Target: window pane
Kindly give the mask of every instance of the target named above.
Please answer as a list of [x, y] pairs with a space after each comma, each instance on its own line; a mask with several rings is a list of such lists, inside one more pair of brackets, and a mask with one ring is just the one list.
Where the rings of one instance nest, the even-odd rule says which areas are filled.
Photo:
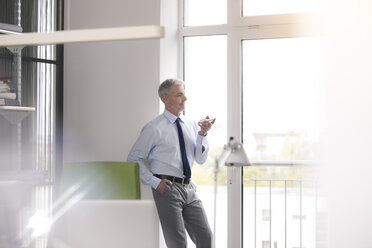
[[243, 15], [246, 16], [272, 15], [281, 14], [299, 13], [303, 12], [316, 11], [321, 11], [321, 6], [322, 0], [242, 0], [243, 8]]
[[[185, 55], [185, 89], [188, 99], [186, 103], [186, 115], [193, 120], [197, 121], [207, 116], [216, 117], [216, 122], [208, 135], [208, 139], [210, 146], [209, 157], [205, 164], [201, 165], [195, 164], [192, 171], [193, 175], [192, 177], [198, 188], [198, 194], [202, 201], [208, 216], [209, 223], [213, 232], [213, 205], [214, 201], [213, 180], [213, 169], [215, 165], [215, 158], [219, 155], [222, 150], [223, 145], [227, 139], [227, 37], [224, 35], [208, 36], [186, 37], [184, 53]], [[219, 175], [218, 179], [219, 183], [217, 201], [217, 232], [216, 247], [225, 248], [227, 244], [227, 201], [226, 178], [226, 168], [223, 168]], [[194, 247], [190, 240], [189, 247]]]
[[316, 151], [319, 144], [320, 124], [323, 90], [321, 84], [322, 79], [321, 38], [288, 38], [284, 39], [249, 40], [243, 42], [243, 110], [243, 133], [244, 143], [251, 160], [311, 160], [316, 159]]
[[[322, 62], [322, 38], [294, 38], [251, 40], [243, 41], [243, 133], [244, 145], [251, 160], [272, 160], [276, 161], [307, 160], [314, 160], [318, 158], [317, 151], [320, 140], [320, 126], [323, 102], [323, 93], [322, 82], [324, 78]], [[314, 226], [316, 222], [316, 204], [319, 200], [314, 192], [316, 187], [312, 181], [316, 172], [313, 167], [292, 166], [258, 167], [253, 166], [244, 169], [244, 248], [265, 247], [315, 247], [315, 239]]]
[[184, 26], [199, 26], [208, 25], [227, 24], [227, 0], [184, 0]]

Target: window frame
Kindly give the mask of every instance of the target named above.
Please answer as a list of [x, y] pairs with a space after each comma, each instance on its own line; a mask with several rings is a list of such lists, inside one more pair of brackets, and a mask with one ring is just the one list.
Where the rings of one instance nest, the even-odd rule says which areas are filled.
[[[318, 35], [322, 33], [314, 21], [319, 19], [319, 13], [282, 14], [278, 15], [256, 16], [243, 16], [241, 0], [227, 0], [227, 23], [220, 25], [198, 26], [184, 26], [184, 0], [178, 0], [178, 77], [184, 79], [184, 38], [192, 36], [217, 35], [227, 35], [227, 112], [228, 121], [227, 126], [227, 137], [233, 136], [236, 139], [242, 141], [243, 137], [243, 116], [242, 47], [242, 41], [247, 40], [286, 38], [304, 37]], [[227, 217], [228, 223], [227, 232], [227, 246], [232, 248], [243, 247], [243, 168], [228, 168], [227, 183], [228, 196]], [[270, 165], [294, 165], [297, 163], [292, 161], [286, 164], [282, 161], [270, 161]], [[267, 164], [258, 161], [255, 165], [264, 166]]]

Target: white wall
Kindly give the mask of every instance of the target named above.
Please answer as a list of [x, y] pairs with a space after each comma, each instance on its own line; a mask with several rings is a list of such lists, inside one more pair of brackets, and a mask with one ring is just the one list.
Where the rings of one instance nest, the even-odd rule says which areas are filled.
[[[161, 25], [165, 27], [165, 37], [161, 39], [97, 43], [74, 44], [65, 46], [64, 82], [64, 119], [63, 162], [94, 161], [125, 161], [132, 146], [144, 125], [150, 120], [159, 114], [159, 100], [157, 94], [157, 89], [160, 82], [169, 77], [177, 77], [177, 5], [177, 1], [171, 0], [109, 0], [105, 1], [93, 0], [66, 0], [65, 5], [65, 29], [98, 28], [120, 26], [149, 25]], [[142, 198], [147, 199], [152, 197], [150, 188], [142, 186]]]
[[325, 180], [328, 184], [330, 205], [329, 248], [348, 248], [352, 247], [365, 248], [371, 247], [372, 241], [371, 229], [372, 219], [372, 185], [371, 181], [372, 169], [372, 99], [371, 95], [372, 89], [372, 75], [371, 71], [372, 57], [372, 30], [370, 26], [372, 22], [372, 6], [370, 0], [329, 0], [331, 8], [328, 18], [329, 38], [330, 71], [328, 86], [328, 111], [327, 154]]
[[[75, 44], [65, 46], [64, 89], [64, 162], [85, 161], [95, 160], [100, 161], [125, 161], [129, 151], [144, 124], [159, 113], [157, 90], [160, 78], [160, 39], [142, 40], [115, 42]], [[105, 1], [93, 0], [75, 0], [66, 2], [66, 29], [98, 28], [105, 27], [141, 25], [160, 25], [160, 0], [138, 0], [134, 1], [112, 0]]]

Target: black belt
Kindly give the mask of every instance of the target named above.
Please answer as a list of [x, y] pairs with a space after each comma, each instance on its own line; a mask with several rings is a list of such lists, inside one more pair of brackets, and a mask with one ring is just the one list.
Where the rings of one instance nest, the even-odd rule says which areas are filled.
[[169, 180], [173, 182], [184, 184], [188, 184], [190, 183], [190, 179], [188, 177], [188, 179], [176, 177], [172, 176], [164, 175], [155, 174], [157, 175], [153, 175], [156, 177], [160, 179], [165, 179]]

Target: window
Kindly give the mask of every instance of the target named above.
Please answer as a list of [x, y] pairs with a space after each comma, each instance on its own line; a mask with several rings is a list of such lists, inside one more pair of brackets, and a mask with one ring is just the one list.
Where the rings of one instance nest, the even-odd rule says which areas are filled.
[[306, 12], [313, 11], [317, 11], [321, 10], [322, 6], [321, 7], [322, 1], [318, 0], [242, 0], [243, 8], [243, 16], [253, 16], [272, 15], [285, 14]]
[[315, 153], [319, 144], [321, 110], [323, 105], [322, 101], [321, 77], [322, 73], [321, 44], [322, 40], [318, 38], [286, 38], [284, 39], [244, 40], [242, 45], [243, 55], [243, 142], [251, 160], [277, 160], [282, 161], [305, 160], [313, 160], [317, 157]]
[[[315, 185], [302, 180], [314, 180], [312, 166], [288, 166], [306, 162], [311, 163], [318, 158], [317, 151], [320, 144], [320, 122], [322, 114], [323, 98], [322, 47], [323, 39], [318, 37], [300, 37], [294, 38], [242, 40], [243, 96], [243, 141], [245, 149], [254, 163], [264, 165], [277, 165], [273, 167], [252, 167], [244, 169], [244, 247], [251, 248], [268, 240], [279, 247], [292, 246], [315, 247], [316, 199]], [[272, 215], [269, 223], [257, 221], [257, 212], [266, 208]], [[292, 216], [299, 217], [293, 220]]]
[[208, 25], [227, 24], [227, 0], [184, 0], [184, 26], [203, 26]]
[[[251, 162], [263, 165], [258, 169], [225, 168], [218, 174], [217, 219], [217, 226], [224, 229], [216, 229], [217, 247], [229, 247], [282, 246], [281, 239], [286, 232], [273, 232], [274, 226], [284, 221], [283, 211], [271, 208], [275, 201], [285, 204], [286, 199], [272, 196], [284, 188], [292, 189], [297, 194], [301, 194], [302, 182], [258, 180], [253, 177], [247, 177], [248, 172], [251, 176], [258, 171], [271, 175], [277, 171], [286, 171], [282, 165], [273, 170], [266, 165], [280, 165], [304, 160], [311, 161], [316, 158], [316, 152], [319, 139], [319, 122], [322, 103], [319, 57], [322, 42], [320, 38], [310, 37], [297, 19], [292, 16], [301, 17], [304, 13], [321, 9], [320, 2], [303, 0], [294, 2], [284, 0], [277, 2], [249, 0], [201, 0], [179, 0], [182, 15], [178, 28], [181, 58], [180, 77], [184, 78], [186, 86], [186, 94], [189, 98], [186, 107], [186, 114], [197, 120], [208, 115], [216, 116], [217, 121], [208, 137], [211, 147], [207, 164], [193, 167], [193, 178], [203, 192], [199, 192], [207, 212], [213, 216], [213, 166], [229, 136], [243, 142]], [[263, 230], [255, 240], [250, 234], [258, 231], [245, 223], [252, 223], [253, 219], [262, 223]], [[301, 213], [296, 221], [302, 225], [303, 215], [298, 201], [292, 214]], [[288, 172], [294, 174], [303, 173], [298, 167]], [[258, 217], [251, 211], [259, 199], [256, 211]], [[308, 222], [312, 213], [306, 213]], [[210, 224], [213, 230], [213, 222], [210, 218]], [[307, 198], [300, 198], [305, 202]], [[310, 197], [309, 203], [314, 199]]]

